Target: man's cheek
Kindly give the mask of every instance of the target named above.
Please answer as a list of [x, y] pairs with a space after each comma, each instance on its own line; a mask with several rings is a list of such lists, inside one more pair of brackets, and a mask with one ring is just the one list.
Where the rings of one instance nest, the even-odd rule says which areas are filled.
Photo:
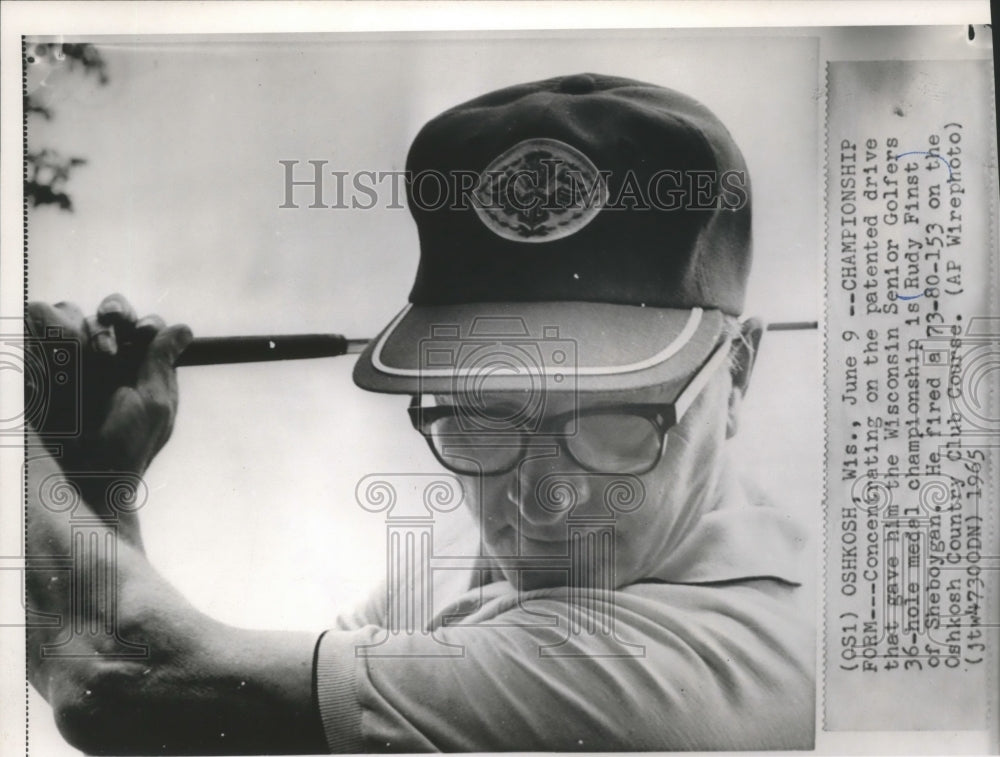
[[492, 500], [495, 504], [496, 496], [491, 490], [490, 484], [487, 480], [468, 476], [461, 476], [461, 482], [464, 490], [463, 494], [465, 506], [477, 524], [489, 516], [490, 503]]

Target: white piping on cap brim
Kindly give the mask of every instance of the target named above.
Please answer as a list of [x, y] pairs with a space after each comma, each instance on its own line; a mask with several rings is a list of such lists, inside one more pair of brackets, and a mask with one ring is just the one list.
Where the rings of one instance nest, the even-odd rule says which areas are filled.
[[[666, 361], [686, 346], [696, 332], [702, 318], [703, 308], [697, 307], [692, 309], [684, 327], [674, 340], [660, 351], [647, 359], [621, 366], [589, 367], [578, 367], [574, 369], [561, 366], [552, 367], [542, 366], [538, 372], [544, 375], [614, 375], [645, 370]], [[412, 303], [408, 303], [387, 328], [373, 349], [372, 356], [373, 366], [380, 372], [394, 376], [431, 378], [440, 377], [460, 377], [472, 375], [476, 368], [443, 369], [400, 368], [387, 365], [382, 360], [382, 351], [389, 337], [412, 307]]]

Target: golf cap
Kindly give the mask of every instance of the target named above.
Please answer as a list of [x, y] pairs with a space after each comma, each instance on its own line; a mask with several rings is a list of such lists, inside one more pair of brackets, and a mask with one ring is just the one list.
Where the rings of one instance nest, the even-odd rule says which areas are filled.
[[744, 160], [724, 125], [703, 105], [677, 91], [624, 78], [581, 74], [508, 87], [456, 106], [427, 123], [415, 138], [407, 160], [407, 200], [419, 232], [420, 262], [408, 304], [369, 345], [355, 365], [354, 380], [361, 388], [382, 392], [420, 394], [524, 390], [625, 391], [676, 382], [696, 371], [719, 341], [725, 315], [741, 313], [751, 258], [750, 184]]

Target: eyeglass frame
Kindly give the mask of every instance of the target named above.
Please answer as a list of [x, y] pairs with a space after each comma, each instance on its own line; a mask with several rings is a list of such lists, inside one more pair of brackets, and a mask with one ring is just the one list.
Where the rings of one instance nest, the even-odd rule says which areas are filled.
[[[575, 409], [546, 418], [535, 431], [522, 430], [496, 431], [491, 433], [500, 439], [516, 435], [522, 453], [528, 446], [528, 439], [533, 436], [564, 437], [569, 434], [546, 433], [546, 429], [557, 428], [564, 425], [567, 418], [578, 418], [596, 415], [614, 415], [628, 413], [640, 416], [650, 421], [659, 435], [659, 444], [656, 458], [646, 467], [629, 473], [633, 475], [642, 475], [654, 469], [661, 461], [665, 450], [668, 431], [679, 423], [713, 376], [725, 364], [731, 344], [727, 339], [720, 342], [671, 403], [625, 403], [583, 410]], [[436, 459], [449, 471], [462, 475], [477, 475], [470, 472], [456, 470], [443, 459], [443, 453], [438, 450], [430, 431], [431, 424], [442, 418], [456, 416], [461, 409], [460, 405], [423, 406], [419, 404], [423, 395], [412, 395], [408, 411], [412, 426], [425, 438]], [[567, 443], [559, 444], [576, 463], [589, 472], [610, 473], [615, 472], [596, 469], [578, 459]], [[487, 476], [502, 475], [514, 469], [524, 456], [519, 454], [510, 465], [495, 471], [486, 472], [480, 471], [478, 475]], [[454, 447], [462, 447], [459, 441], [464, 434], [456, 432]], [[474, 432], [488, 437], [491, 431]], [[497, 444], [506, 447], [511, 445]]]

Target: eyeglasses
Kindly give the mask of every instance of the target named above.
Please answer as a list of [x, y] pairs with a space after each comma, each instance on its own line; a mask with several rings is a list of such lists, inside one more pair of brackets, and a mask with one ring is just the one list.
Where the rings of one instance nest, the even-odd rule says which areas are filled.
[[445, 468], [455, 473], [467, 475], [494, 475], [511, 471], [522, 460], [530, 441], [539, 437], [556, 438], [573, 460], [587, 471], [604, 473], [643, 474], [653, 469], [662, 458], [669, 429], [678, 424], [717, 370], [726, 363], [729, 342], [722, 342], [689, 381], [673, 403], [632, 403], [574, 410], [544, 418], [513, 418], [506, 428], [499, 428], [495, 418], [485, 419], [472, 408], [461, 404], [424, 406], [420, 395], [414, 396], [408, 409], [412, 424], [425, 438], [435, 456]]

